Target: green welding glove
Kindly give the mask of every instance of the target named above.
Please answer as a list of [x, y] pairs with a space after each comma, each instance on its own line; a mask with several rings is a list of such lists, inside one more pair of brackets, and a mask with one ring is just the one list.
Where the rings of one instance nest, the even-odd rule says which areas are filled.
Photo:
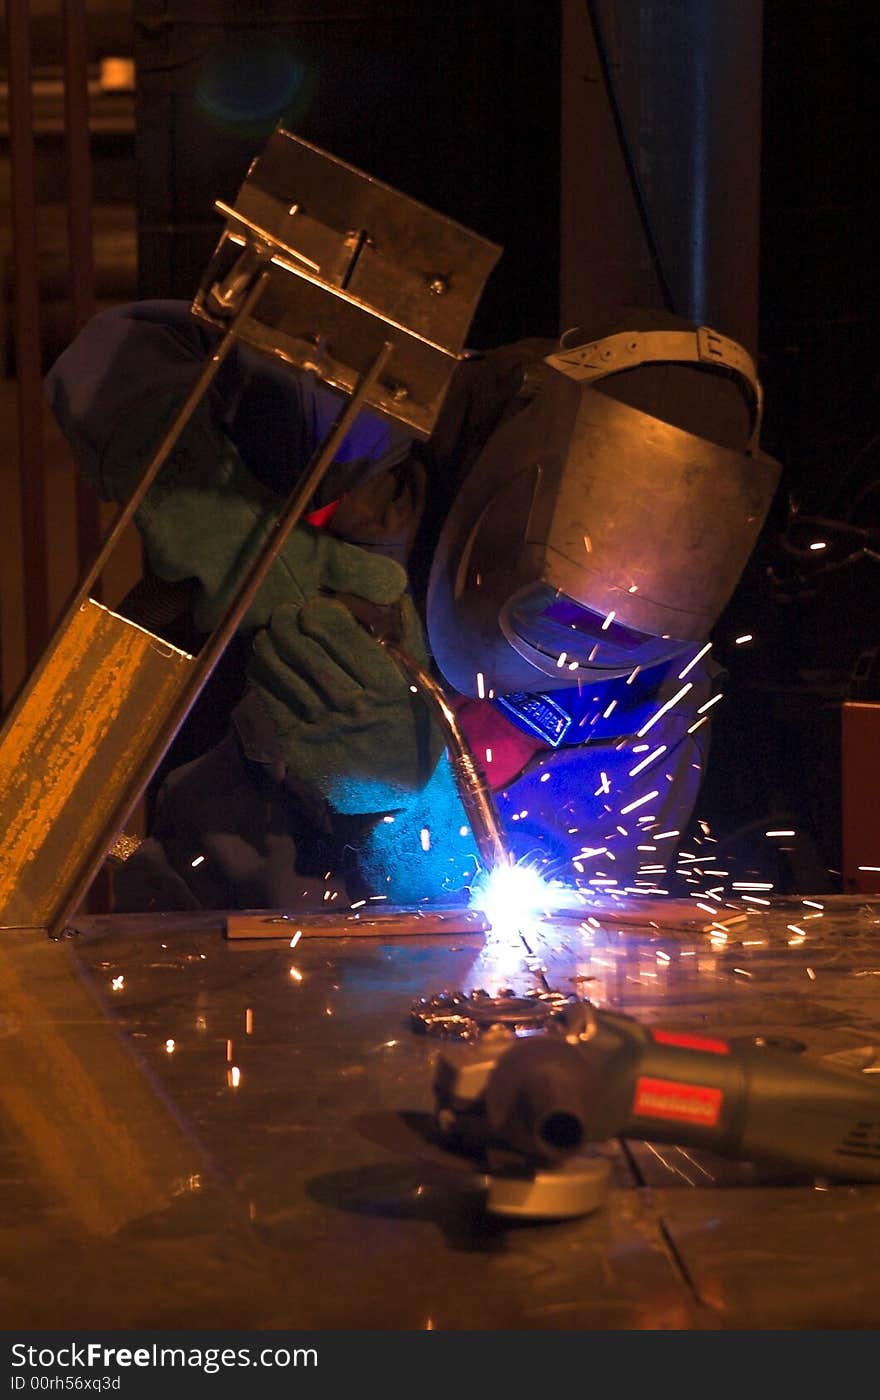
[[[257, 633], [248, 670], [249, 679], [272, 718], [289, 771], [327, 801], [335, 812], [346, 815], [387, 812], [403, 807], [431, 779], [444, 743], [423, 699], [413, 689], [409, 676], [343, 604], [327, 596], [313, 596], [300, 605], [285, 603], [274, 609], [267, 627]], [[394, 570], [399, 579], [399, 646], [424, 666], [425, 652], [421, 626], [410, 597], [403, 592], [404, 572], [390, 560], [366, 554], [380, 587], [366, 578], [367, 563], [356, 567], [348, 555], [339, 564], [353, 563], [346, 586], [338, 586], [344, 569], [335, 569], [338, 592], [354, 593], [373, 602], [383, 602]], [[381, 564], [388, 572], [387, 582], [377, 566]], [[351, 554], [365, 553], [350, 547]]]
[[[192, 618], [198, 630], [208, 633], [222, 616], [246, 568], [266, 538], [282, 502], [247, 470], [231, 440], [212, 422], [205, 404], [194, 414], [135, 516], [151, 568], [165, 581], [197, 580]], [[281, 603], [301, 603], [325, 590], [353, 593], [381, 604], [395, 603], [406, 585], [405, 573], [392, 561], [343, 542], [324, 532], [303, 525], [292, 530], [241, 624], [244, 629], [263, 627]], [[176, 394], [136, 416], [116, 435], [102, 466], [104, 491], [114, 499], [126, 500], [157, 438], [177, 407]]]

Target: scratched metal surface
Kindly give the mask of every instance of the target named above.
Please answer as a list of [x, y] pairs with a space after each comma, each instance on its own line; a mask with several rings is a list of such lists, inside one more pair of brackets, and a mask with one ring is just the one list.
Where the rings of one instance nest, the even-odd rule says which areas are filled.
[[[162, 1206], [101, 1235], [87, 1229], [41, 1177], [32, 1152], [7, 1128], [0, 1136], [0, 1303], [8, 1326], [107, 1326], [412, 1329], [613, 1329], [876, 1328], [880, 1315], [873, 1279], [880, 1188], [791, 1182], [754, 1168], [668, 1147], [611, 1143], [599, 1149], [612, 1163], [612, 1185], [605, 1206], [573, 1222], [521, 1224], [486, 1215], [477, 1179], [440, 1172], [376, 1130], [394, 1114], [429, 1111], [432, 1041], [411, 1031], [408, 1012], [414, 998], [446, 989], [556, 987], [671, 1028], [797, 1040], [813, 1055], [839, 1054], [880, 1042], [880, 900], [821, 896], [822, 911], [793, 898], [752, 912], [721, 940], [699, 928], [626, 925], [617, 914], [543, 924], [522, 938], [475, 934], [390, 938], [305, 938], [292, 950], [285, 941], [234, 943], [223, 938], [217, 916], [107, 917], [82, 921], [80, 934], [47, 962], [47, 1007], [71, 1046], [104, 1026], [137, 1059], [182, 1136], [203, 1156], [204, 1168]], [[64, 1024], [64, 982], [72, 976], [89, 993], [93, 1025]], [[27, 1079], [27, 1024], [7, 1029], [7, 1045]]]

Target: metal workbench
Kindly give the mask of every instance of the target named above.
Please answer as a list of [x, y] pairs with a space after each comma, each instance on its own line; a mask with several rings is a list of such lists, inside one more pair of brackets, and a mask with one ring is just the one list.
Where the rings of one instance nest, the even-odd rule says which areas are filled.
[[812, 1182], [675, 1148], [611, 1142], [596, 1149], [611, 1160], [612, 1186], [606, 1204], [576, 1221], [524, 1223], [487, 1215], [477, 1178], [439, 1172], [378, 1129], [396, 1114], [430, 1110], [433, 1041], [411, 1029], [413, 1000], [445, 989], [532, 990], [537, 980], [670, 1029], [716, 1031], [728, 1038], [763, 1036], [808, 1056], [854, 1055], [880, 1041], [880, 898], [818, 895], [755, 906], [720, 939], [696, 919], [671, 919], [661, 907], [629, 923], [624, 909], [542, 923], [530, 942], [496, 933], [372, 935], [231, 940], [220, 915], [90, 916], [63, 940], [7, 930], [0, 941], [2, 1064], [0, 1071], [0, 1308], [6, 1328], [633, 1329], [874, 1329], [880, 1322], [874, 1263], [880, 1231], [880, 1187]]

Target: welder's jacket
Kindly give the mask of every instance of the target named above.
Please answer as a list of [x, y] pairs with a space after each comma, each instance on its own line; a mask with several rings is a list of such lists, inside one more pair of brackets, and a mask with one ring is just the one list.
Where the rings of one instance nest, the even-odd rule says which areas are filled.
[[[475, 869], [464, 815], [445, 761], [406, 807], [346, 814], [321, 798], [286, 767], [271, 717], [245, 682], [246, 662], [254, 641], [253, 625], [231, 643], [149, 790], [149, 836], [114, 877], [119, 910], [186, 908], [257, 908], [340, 905], [371, 896], [409, 904], [428, 898], [460, 897]], [[359, 417], [315, 495], [307, 519], [352, 544], [387, 555], [408, 569], [416, 604], [423, 606], [433, 543], [456, 488], [508, 403], [524, 363], [535, 356], [534, 342], [496, 352], [474, 368], [465, 395], [455, 380], [433, 438], [426, 448], [413, 444], [403, 429], [367, 412]], [[146, 302], [102, 312], [84, 329], [47, 375], [49, 399], [81, 470], [104, 499], [126, 500], [170, 410], [192, 384], [218, 334], [192, 316], [186, 303]], [[486, 766], [514, 855], [543, 855], [550, 871], [571, 880], [572, 830], [581, 846], [598, 845], [610, 818], [606, 794], [627, 780], [618, 739], [633, 734], [676, 682], [672, 667], [648, 672], [639, 689], [608, 682], [618, 700], [612, 725], [595, 712], [588, 743], [552, 756], [487, 702], [458, 699], [461, 722]], [[340, 398], [309, 375], [299, 375], [239, 345], [222, 364], [201, 410], [259, 484], [281, 502], [338, 414]], [[193, 580], [156, 572], [147, 531], [145, 576], [121, 607], [131, 618], [180, 646], [196, 651], [207, 626]], [[709, 695], [710, 675], [697, 667], [692, 703], [651, 734], [668, 747], [657, 813], [683, 829], [696, 797], [704, 737], [687, 734], [694, 708]], [[186, 470], [187, 435], [163, 473]], [[540, 781], [549, 762], [555, 764], [554, 798]], [[621, 885], [634, 871], [615, 861], [613, 875]], [[213, 569], [212, 540], [200, 540]]]

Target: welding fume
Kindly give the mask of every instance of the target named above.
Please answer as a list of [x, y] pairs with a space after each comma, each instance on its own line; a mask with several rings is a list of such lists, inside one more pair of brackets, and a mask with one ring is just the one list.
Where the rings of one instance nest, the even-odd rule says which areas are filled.
[[[688, 829], [706, 761], [710, 706], [718, 684], [707, 640], [753, 549], [776, 487], [779, 467], [760, 451], [761, 390], [748, 352], [724, 335], [657, 310], [628, 308], [549, 340], [537, 338], [461, 354], [430, 435], [420, 436], [373, 408], [363, 408], [146, 792], [148, 833], [113, 876], [117, 912], [210, 908], [339, 909], [377, 899], [399, 906], [467, 902], [476, 881], [492, 864], [515, 863], [565, 887], [649, 893], [674, 862], [678, 835]], [[215, 624], [260, 532], [296, 482], [339, 411], [341, 393], [318, 374], [238, 342], [228, 355], [136, 514], [145, 572], [118, 611], [175, 646], [192, 652]], [[87, 324], [47, 374], [46, 392], [81, 472], [104, 500], [126, 501], [153, 447], [222, 335], [182, 301], [144, 301], [103, 310]]]

